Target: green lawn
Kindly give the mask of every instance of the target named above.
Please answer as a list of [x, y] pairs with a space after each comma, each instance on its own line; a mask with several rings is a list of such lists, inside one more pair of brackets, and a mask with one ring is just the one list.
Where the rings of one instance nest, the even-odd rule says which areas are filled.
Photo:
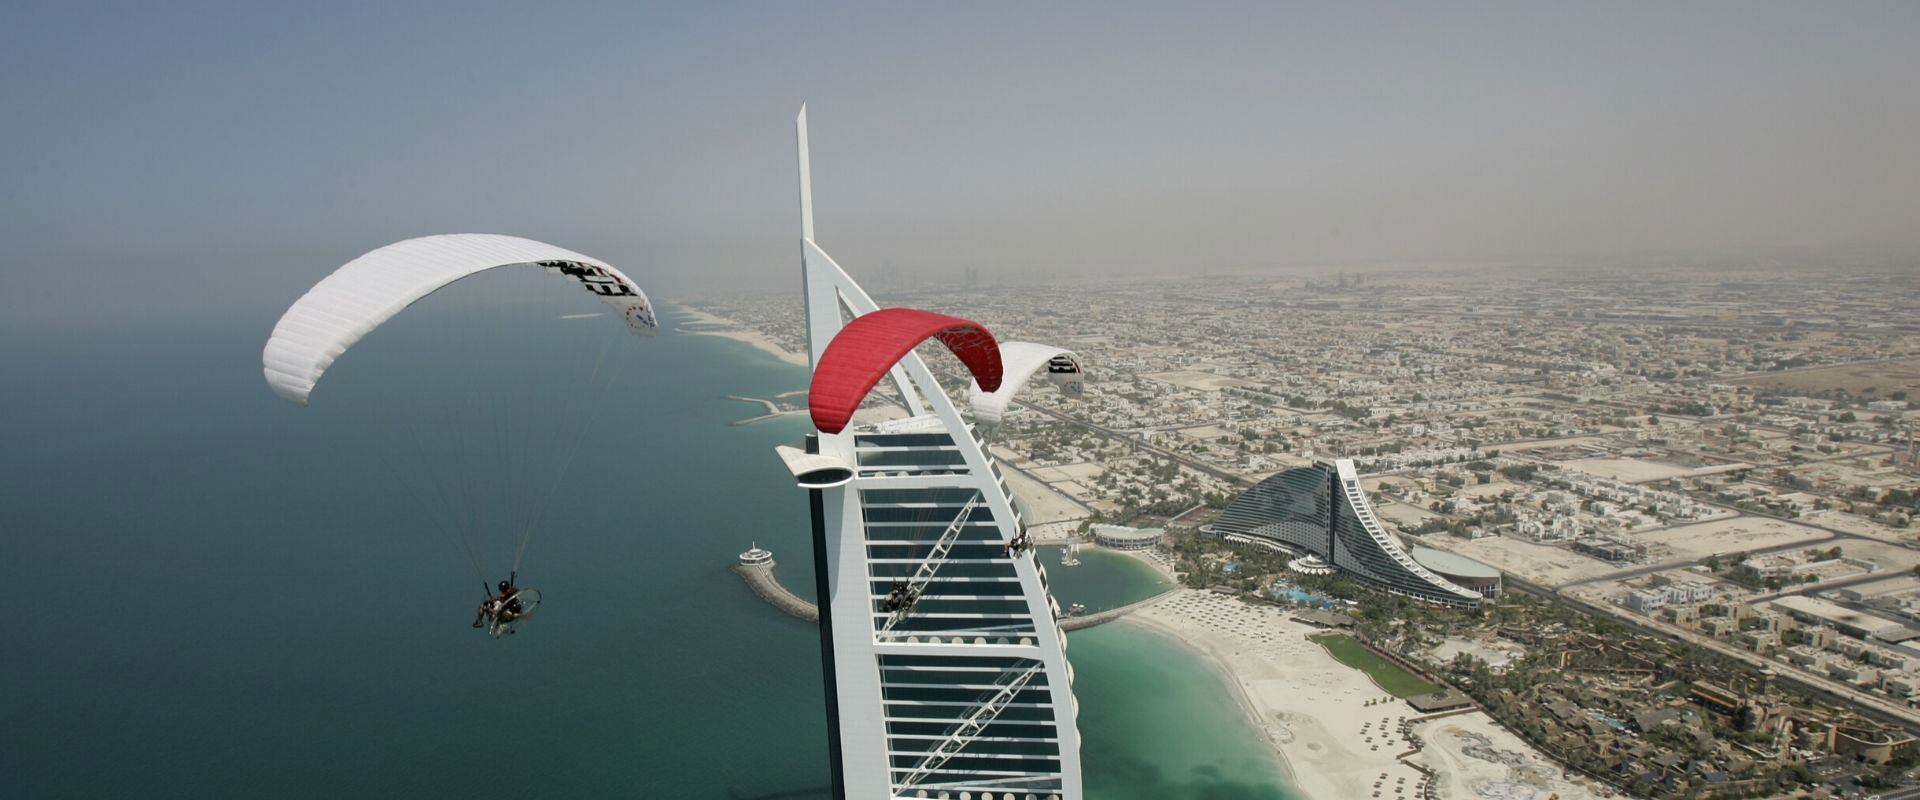
[[1314, 635], [1309, 638], [1325, 647], [1335, 658], [1344, 664], [1367, 673], [1383, 689], [1396, 697], [1405, 698], [1438, 691], [1442, 688], [1431, 683], [1380, 657], [1352, 638], [1343, 634], [1328, 633]]

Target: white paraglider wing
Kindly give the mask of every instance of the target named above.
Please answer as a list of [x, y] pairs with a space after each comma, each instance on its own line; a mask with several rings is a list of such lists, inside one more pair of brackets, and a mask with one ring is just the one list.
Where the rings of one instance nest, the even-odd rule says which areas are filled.
[[648, 299], [633, 281], [606, 263], [561, 247], [519, 237], [488, 234], [451, 234], [410, 239], [379, 248], [349, 262], [311, 288], [279, 320], [263, 351], [264, 376], [276, 395], [304, 405], [317, 382], [332, 363], [352, 345], [406, 307], [442, 287], [478, 272], [506, 266], [535, 266], [572, 280], [617, 310], [634, 334], [652, 334], [658, 324]]
[[1009, 341], [1000, 343], [1004, 379], [996, 392], [984, 392], [976, 381], [969, 385], [969, 400], [976, 421], [985, 424], [997, 424], [1002, 420], [1012, 399], [1034, 375], [1044, 373], [1048, 380], [1070, 394], [1078, 395], [1084, 390], [1083, 374], [1076, 354], [1063, 348], [1030, 342]]

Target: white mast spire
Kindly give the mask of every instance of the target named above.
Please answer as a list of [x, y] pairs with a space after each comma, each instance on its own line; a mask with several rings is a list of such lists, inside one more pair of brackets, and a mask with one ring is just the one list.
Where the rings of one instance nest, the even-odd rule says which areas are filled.
[[810, 241], [814, 239], [813, 215], [806, 107], [803, 102], [796, 120], [802, 235], [803, 240]]

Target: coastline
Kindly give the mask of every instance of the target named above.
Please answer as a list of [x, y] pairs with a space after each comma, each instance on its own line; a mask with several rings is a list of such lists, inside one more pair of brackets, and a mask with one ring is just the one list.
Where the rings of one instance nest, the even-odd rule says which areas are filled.
[[1290, 620], [1282, 609], [1251, 605], [1203, 590], [1181, 589], [1161, 603], [1129, 616], [1129, 621], [1148, 627], [1203, 654], [1229, 684], [1244, 713], [1272, 748], [1292, 790], [1308, 800], [1377, 796], [1399, 800], [1409, 796], [1389, 789], [1376, 796], [1372, 792], [1389, 787], [1418, 785], [1423, 775], [1396, 757], [1409, 748], [1394, 732], [1399, 723], [1418, 715], [1373, 684], [1365, 674], [1341, 664], [1304, 635], [1317, 629]]
[[[1213, 667], [1219, 680], [1229, 687], [1229, 692], [1249, 723], [1265, 738], [1289, 787], [1311, 798], [1300, 785], [1298, 773], [1271, 727], [1265, 721], [1252, 699], [1227, 663], [1209, 648], [1185, 637], [1176, 629], [1145, 614], [1135, 614], [1125, 621], [1143, 629], [1168, 642], [1170, 646], [1181, 647], [1199, 656]], [[1175, 589], [1159, 597], [1165, 598], [1183, 590]]]
[[[1187, 638], [1177, 629], [1145, 614], [1137, 614], [1125, 621], [1143, 628], [1173, 646], [1186, 648], [1213, 666], [1213, 673], [1227, 686], [1242, 714], [1273, 750], [1273, 757], [1286, 777], [1286, 785], [1311, 797], [1300, 785], [1300, 773], [1286, 753], [1273, 728], [1261, 717], [1260, 710], [1231, 668], [1212, 648]], [[1174, 589], [1161, 597], [1169, 599], [1184, 589]]]
[[[1290, 613], [1277, 607], [1252, 605], [1204, 590], [1184, 589], [1126, 618], [1200, 652], [1233, 687], [1236, 701], [1272, 747], [1284, 769], [1290, 789], [1305, 800], [1376, 797], [1382, 800], [1412, 800], [1430, 789], [1453, 798], [1557, 796], [1563, 800], [1595, 800], [1604, 793], [1569, 777], [1553, 762], [1479, 710], [1422, 715], [1375, 684], [1365, 672], [1348, 667], [1306, 636], [1320, 630], [1290, 619]], [[1431, 778], [1413, 765], [1432, 770]]]
[[1133, 551], [1108, 549], [1107, 551], [1136, 559], [1152, 568], [1171, 583], [1173, 588], [1168, 591], [1178, 591], [1181, 587], [1178, 579], [1178, 575], [1173, 566], [1155, 555], [1151, 555], [1152, 550], [1141, 550]]
[[804, 354], [787, 350], [765, 335], [731, 319], [722, 317], [686, 305], [675, 305], [674, 309], [693, 318], [685, 322], [723, 326], [722, 330], [689, 330], [682, 326], [676, 326], [675, 332], [692, 335], [715, 336], [745, 343], [786, 363], [803, 367], [808, 366], [808, 357]]

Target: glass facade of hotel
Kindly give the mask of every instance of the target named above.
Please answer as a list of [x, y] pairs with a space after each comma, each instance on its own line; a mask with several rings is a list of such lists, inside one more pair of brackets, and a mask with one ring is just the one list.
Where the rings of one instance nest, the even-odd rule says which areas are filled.
[[1473, 606], [1482, 599], [1479, 593], [1453, 583], [1415, 562], [1380, 524], [1360, 486], [1350, 460], [1341, 459], [1288, 470], [1265, 479], [1235, 499], [1212, 526], [1213, 532], [1226, 539], [1283, 548], [1295, 554], [1312, 554], [1342, 572], [1388, 591], [1444, 606]]
[[[857, 493], [867, 568], [867, 590], [890, 780], [895, 797], [1015, 797], [1056, 798], [1064, 796], [1063, 755], [1077, 758], [1077, 740], [1072, 735], [1074, 715], [1070, 674], [1047, 666], [1065, 667], [1042, 643], [1065, 642], [1055, 623], [1056, 609], [1046, 590], [1045, 570], [1026, 552], [1014, 552], [1005, 544], [1025, 533], [1016, 505], [986, 502], [985, 492], [1006, 493], [1004, 477], [977, 440], [957, 443], [945, 432], [920, 431], [889, 433], [885, 423], [870, 432], [853, 432], [857, 474], [851, 488]], [[939, 563], [905, 615], [889, 606], [889, 597], [931, 562]], [[958, 748], [954, 737], [971, 720], [985, 720]], [[882, 489], [905, 479], [949, 485]], [[966, 456], [985, 460], [987, 475], [974, 476]], [[1015, 510], [1011, 519], [995, 519], [995, 505]], [[933, 419], [896, 422], [895, 427], [937, 424]], [[943, 552], [940, 541], [957, 528]], [[970, 445], [979, 449], [969, 455], [959, 450]]]

